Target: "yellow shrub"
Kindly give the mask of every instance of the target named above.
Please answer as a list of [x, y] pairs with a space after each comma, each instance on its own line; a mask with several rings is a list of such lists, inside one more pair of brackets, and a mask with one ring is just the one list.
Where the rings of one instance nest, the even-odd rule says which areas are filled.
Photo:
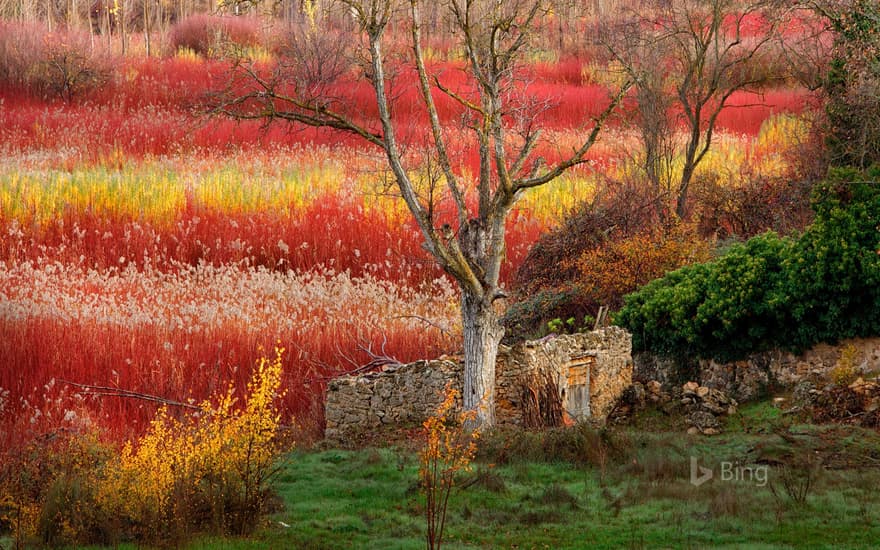
[[856, 380], [858, 374], [856, 366], [859, 356], [858, 350], [854, 345], [850, 344], [842, 349], [840, 357], [834, 367], [829, 373], [832, 383], [842, 386], [848, 386]]
[[476, 453], [479, 434], [466, 427], [475, 420], [476, 415], [474, 411], [466, 411], [459, 414], [457, 420], [451, 413], [460, 397], [460, 393], [447, 384], [444, 399], [433, 414], [423, 424], [426, 440], [425, 445], [419, 453], [420, 463], [419, 475], [421, 488], [426, 498], [425, 510], [427, 527], [426, 540], [428, 548], [432, 550], [440, 548], [445, 524], [448, 499], [457, 473], [470, 470], [470, 464]]
[[40, 515], [40, 507], [35, 503], [25, 501], [12, 495], [8, 488], [0, 488], [0, 532], [8, 530], [16, 540], [21, 541], [33, 538], [36, 533]]
[[275, 360], [259, 359], [242, 407], [236, 407], [235, 389], [231, 387], [217, 399], [201, 404], [198, 420], [183, 421], [173, 418], [166, 409], [161, 410], [137, 445], [127, 444], [118, 457], [108, 463], [98, 498], [99, 504], [112, 515], [120, 516], [137, 537], [167, 539], [185, 536], [191, 527], [202, 528], [205, 521], [210, 521], [215, 531], [241, 533], [253, 527], [254, 521], [264, 510], [272, 474], [282, 449], [278, 435], [280, 416], [276, 406], [282, 374], [281, 357], [284, 350], [276, 348]]
[[617, 309], [623, 305], [623, 296], [679, 267], [708, 260], [710, 251], [710, 243], [700, 238], [691, 227], [681, 225], [659, 231], [649, 229], [617, 241], [610, 241], [585, 252], [574, 261], [578, 269], [578, 283], [581, 293], [595, 303]]

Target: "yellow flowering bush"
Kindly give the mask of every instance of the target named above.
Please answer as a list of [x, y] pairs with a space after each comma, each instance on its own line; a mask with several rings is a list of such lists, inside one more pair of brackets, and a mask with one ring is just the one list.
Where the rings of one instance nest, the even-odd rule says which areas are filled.
[[829, 373], [829, 377], [834, 384], [841, 386], [848, 386], [854, 382], [858, 376], [858, 370], [857, 366], [861, 358], [858, 350], [853, 344], [847, 344], [841, 351], [841, 355], [834, 367]]
[[277, 404], [280, 397], [283, 349], [276, 347], [274, 359], [260, 358], [240, 404], [234, 386], [200, 405], [192, 417], [175, 416], [168, 408], [161, 408], [143, 436], [135, 442], [126, 443], [118, 452], [91, 433], [52, 433], [0, 460], [0, 533], [10, 533], [19, 545], [75, 546], [89, 543], [112, 544], [129, 539], [166, 545], [184, 541], [194, 531], [242, 534], [256, 527], [260, 517], [266, 510], [278, 458], [287, 445], [280, 435], [280, 415]]
[[275, 466], [283, 448], [279, 433], [280, 415], [275, 402], [280, 396], [283, 349], [277, 348], [274, 360], [259, 359], [242, 406], [238, 407], [233, 386], [217, 399], [203, 402], [195, 420], [179, 420], [162, 408], [145, 435], [135, 444], [126, 444], [119, 455], [107, 464], [98, 494], [99, 506], [123, 522], [124, 529], [139, 539], [159, 538], [164, 541], [186, 537], [191, 530], [208, 527], [217, 532], [242, 534], [256, 526], [256, 520], [265, 510]]

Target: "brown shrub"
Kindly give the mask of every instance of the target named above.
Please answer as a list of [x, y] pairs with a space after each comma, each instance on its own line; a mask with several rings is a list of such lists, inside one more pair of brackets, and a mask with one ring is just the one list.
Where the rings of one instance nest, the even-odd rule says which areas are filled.
[[577, 278], [578, 267], [567, 260], [575, 258], [609, 240], [622, 238], [633, 234], [647, 227], [657, 226], [658, 221], [654, 208], [655, 202], [646, 186], [636, 182], [609, 182], [604, 192], [599, 194], [592, 202], [582, 204], [578, 209], [567, 216], [560, 227], [544, 235], [535, 243], [515, 275], [514, 290], [524, 296], [543, 289], [556, 289]]
[[679, 267], [708, 260], [710, 253], [710, 242], [700, 238], [689, 226], [677, 225], [667, 228], [650, 228], [622, 239], [605, 243], [583, 253], [574, 262], [577, 267], [577, 283], [580, 291], [590, 302], [618, 309], [623, 305], [623, 296]]
[[222, 16], [213, 16], [205, 14], [197, 14], [183, 20], [173, 26], [169, 34], [169, 44], [173, 52], [183, 49], [188, 49], [200, 55], [207, 57], [221, 54], [225, 43], [230, 43], [242, 46], [255, 46], [261, 42], [260, 22], [255, 18]]
[[[504, 341], [510, 342], [518, 339], [540, 337], [547, 332], [547, 321], [555, 319], [572, 320], [568, 329], [576, 330], [586, 326], [585, 317], [594, 316], [603, 302], [584, 292], [580, 284], [582, 278], [577, 259], [586, 254], [637, 234], [660, 226], [656, 208], [656, 202], [647, 186], [635, 181], [607, 182], [604, 190], [591, 203], [585, 203], [565, 219], [562, 226], [542, 236], [532, 248], [516, 273], [513, 284], [514, 301], [505, 316], [504, 322], [507, 333]], [[600, 296], [615, 295], [615, 291], [611, 290]]]
[[724, 239], [732, 238], [745, 239], [771, 230], [784, 235], [803, 230], [810, 222], [813, 216], [809, 203], [812, 182], [808, 179], [792, 180], [785, 178], [745, 177], [745, 183], [737, 184], [717, 179], [701, 181], [694, 191], [694, 209], [699, 234]]
[[565, 462], [579, 466], [590, 466], [603, 470], [609, 463], [622, 462], [631, 456], [633, 443], [624, 432], [608, 429], [597, 429], [584, 423], [569, 427], [548, 429], [541, 431], [529, 431], [520, 429], [508, 430], [499, 428], [484, 435], [479, 450], [479, 458], [484, 461], [501, 464], [528, 462]]
[[105, 84], [111, 75], [112, 60], [101, 51], [92, 47], [87, 34], [74, 32], [49, 32], [42, 25], [26, 24], [0, 23], [0, 82], [12, 88], [45, 98], [58, 97], [69, 102], [76, 96]]

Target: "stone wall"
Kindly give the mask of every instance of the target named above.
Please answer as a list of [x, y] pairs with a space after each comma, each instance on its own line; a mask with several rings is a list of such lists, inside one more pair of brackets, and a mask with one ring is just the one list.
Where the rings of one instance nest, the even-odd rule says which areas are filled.
[[792, 387], [802, 380], [819, 380], [826, 379], [841, 357], [842, 350], [850, 346], [855, 350], [857, 372], [864, 374], [880, 372], [880, 338], [846, 340], [834, 345], [820, 344], [799, 355], [781, 351], [772, 351], [753, 354], [745, 360], [727, 363], [720, 363], [709, 360], [701, 360], [688, 368], [668, 359], [658, 358], [649, 354], [640, 353], [635, 355], [635, 377], [642, 380], [657, 380], [666, 385], [681, 384], [683, 379], [698, 380], [701, 385], [727, 392], [736, 400], [745, 401], [757, 398], [774, 390]]
[[[499, 348], [496, 368], [496, 419], [499, 424], [515, 425], [522, 424], [525, 389], [530, 383], [549, 377], [558, 389], [563, 406], [572, 420], [604, 419], [620, 394], [632, 381], [631, 336], [617, 326], [589, 333], [554, 337]], [[417, 425], [437, 408], [448, 380], [460, 392], [462, 387], [460, 359], [440, 359], [387, 367], [383, 371], [357, 376], [344, 376], [331, 381], [328, 386], [325, 413], [327, 425], [325, 435], [329, 440], [346, 440], [354, 435], [390, 426]]]

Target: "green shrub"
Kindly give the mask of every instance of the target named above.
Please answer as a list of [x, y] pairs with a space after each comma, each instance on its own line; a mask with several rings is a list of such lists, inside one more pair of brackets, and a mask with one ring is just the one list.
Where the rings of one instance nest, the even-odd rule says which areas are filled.
[[[818, 342], [880, 334], [880, 238], [880, 183], [880, 169], [874, 169], [865, 174], [850, 170], [834, 170], [830, 178], [816, 187], [812, 196], [816, 219], [797, 243], [786, 265], [789, 278], [790, 317], [787, 321], [785, 336], [793, 349], [804, 349]], [[862, 180], [873, 179], [874, 183]]]
[[652, 282], [626, 298], [626, 305], [615, 318], [615, 322], [633, 331], [633, 348], [667, 355], [697, 356], [731, 359], [757, 348], [765, 348], [772, 344], [771, 329], [777, 326], [782, 298], [779, 294], [782, 263], [791, 247], [791, 242], [772, 233], [768, 233], [731, 247], [727, 253], [716, 261], [684, 267]]
[[880, 333], [880, 184], [860, 181], [880, 176], [877, 170], [864, 174], [853, 171], [836, 170], [814, 190], [812, 207], [816, 213], [815, 221], [798, 240], [794, 241], [768, 233], [731, 247], [727, 253], [715, 261], [683, 268], [654, 281], [627, 297], [625, 305], [615, 318], [615, 322], [632, 330], [634, 348], [671, 356], [711, 358], [725, 361], [739, 359], [752, 352], [778, 348], [800, 351], [820, 342]]

